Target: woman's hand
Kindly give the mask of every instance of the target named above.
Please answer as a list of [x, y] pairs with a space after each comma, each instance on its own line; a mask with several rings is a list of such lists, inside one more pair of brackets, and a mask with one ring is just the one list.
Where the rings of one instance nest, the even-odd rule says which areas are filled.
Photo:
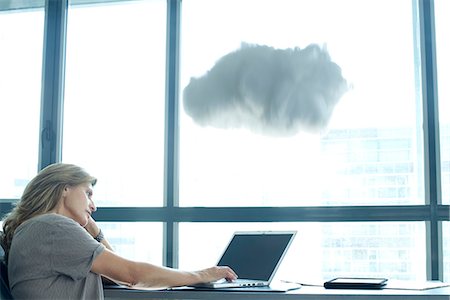
[[199, 275], [200, 283], [203, 283], [215, 281], [223, 278], [227, 280], [228, 281], [232, 281], [236, 280], [238, 276], [237, 275], [230, 267], [226, 266], [216, 266], [202, 270], [195, 272]]
[[93, 218], [91, 217], [93, 216], [89, 216], [89, 218], [88, 222], [85, 227], [84, 227], [89, 234], [93, 237], [95, 238], [99, 233], [100, 231], [100, 229]]

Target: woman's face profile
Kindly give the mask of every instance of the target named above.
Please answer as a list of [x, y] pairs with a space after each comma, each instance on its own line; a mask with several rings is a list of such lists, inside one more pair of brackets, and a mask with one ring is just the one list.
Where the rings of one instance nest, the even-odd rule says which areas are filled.
[[96, 211], [96, 207], [92, 199], [93, 193], [93, 188], [91, 183], [85, 183], [75, 186], [66, 186], [63, 193], [57, 212], [76, 221], [83, 227], [87, 225], [89, 221], [91, 214]]

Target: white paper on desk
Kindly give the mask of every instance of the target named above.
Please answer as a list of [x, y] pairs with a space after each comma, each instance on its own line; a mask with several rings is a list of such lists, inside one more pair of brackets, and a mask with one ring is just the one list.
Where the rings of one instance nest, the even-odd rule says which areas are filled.
[[124, 289], [137, 290], [156, 291], [161, 290], [165, 290], [168, 288], [156, 288], [152, 287], [136, 286], [127, 285], [114, 282], [114, 284], [108, 284], [104, 285], [104, 288], [114, 289], [115, 288]]
[[417, 281], [397, 280], [393, 280], [389, 279], [386, 286], [382, 288], [385, 289], [391, 289], [412, 290], [425, 290], [430, 289], [450, 286], [450, 283], [447, 283], [439, 281]]

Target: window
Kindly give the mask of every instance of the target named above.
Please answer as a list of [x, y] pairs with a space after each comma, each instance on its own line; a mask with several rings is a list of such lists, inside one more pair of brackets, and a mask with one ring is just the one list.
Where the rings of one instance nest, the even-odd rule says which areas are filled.
[[163, 263], [162, 254], [163, 256], [162, 235], [162, 223], [134, 222], [130, 223], [124, 222], [115, 222], [111, 223], [107, 222], [99, 222], [98, 225], [103, 230], [114, 250], [118, 254], [129, 259], [149, 262], [160, 265]]
[[[418, 130], [422, 111], [417, 109], [421, 100], [416, 91], [417, 83], [414, 78], [413, 13], [411, 1], [357, 1], [228, 1], [191, 0], [183, 2], [182, 13], [181, 91], [184, 97], [180, 102], [180, 206], [284, 206], [424, 204], [422, 169], [422, 133]], [[309, 93], [318, 93], [319, 89], [336, 92], [337, 87], [325, 84], [323, 78], [294, 79], [308, 76], [303, 69], [313, 70], [316, 62], [306, 63], [306, 53], [294, 62], [280, 60], [280, 64], [296, 64], [297, 70], [280, 70], [278, 65], [271, 65], [269, 60], [260, 60], [245, 71], [262, 74], [267, 82], [257, 81], [239, 69], [247, 48], [242, 43], [262, 46], [252, 48], [254, 54], [263, 57], [297, 47], [303, 50], [312, 44], [325, 45], [332, 61], [327, 65], [320, 60], [322, 74], [332, 78], [337, 77], [329, 66], [334, 62], [340, 67], [349, 87], [335, 107], [327, 127], [321, 128], [321, 132], [311, 132], [307, 130], [288, 131], [266, 114], [278, 114], [278, 118], [294, 118], [301, 123], [316, 117], [318, 124], [324, 116], [302, 115], [306, 109], [298, 111], [298, 116], [281, 115], [278, 105], [285, 105], [286, 94], [294, 94], [300, 106]], [[271, 84], [265, 95], [257, 94], [261, 87]], [[200, 90], [201, 84], [209, 86], [209, 90]], [[289, 79], [293, 84], [283, 86]], [[308, 84], [317, 88], [306, 89]], [[268, 108], [277, 107], [267, 113]]]
[[[448, 19], [450, 8], [449, 2], [444, 0], [434, 0], [435, 28], [436, 50], [437, 86], [438, 111], [439, 115], [440, 145], [440, 183], [442, 204], [450, 205], [450, 119], [447, 112], [450, 108], [450, 89], [446, 83], [450, 77], [450, 68], [449, 70], [450, 57], [448, 53], [450, 49], [450, 40], [449, 36], [450, 32]], [[449, 259], [450, 249], [450, 240], [448, 234], [450, 227], [450, 222], [447, 221], [439, 223], [442, 231], [442, 241], [443, 273], [443, 280], [448, 282], [450, 279], [450, 263]], [[447, 215], [449, 210], [447, 207]]]
[[165, 84], [165, 23], [166, 5], [164, 0], [155, 1], [128, 1], [115, 4], [91, 5], [70, 5], [68, 14], [66, 74], [64, 113], [63, 161], [75, 163], [85, 167], [99, 179], [95, 194], [99, 206], [161, 206], [163, 202], [164, 126]]
[[0, 12], [0, 138], [3, 142], [0, 151], [0, 198], [13, 199], [20, 198], [27, 183], [37, 172], [39, 145], [39, 122], [42, 64], [44, 21], [44, 9], [31, 9], [29, 10]]
[[[448, 282], [450, 281], [450, 237], [448, 234], [444, 234], [443, 237], [443, 256], [444, 260], [443, 264], [444, 266], [443, 271], [444, 269], [444, 274], [443, 281]], [[450, 232], [450, 222], [446, 221], [448, 222], [442, 222], [442, 229], [444, 233], [446, 233]]]
[[441, 160], [441, 182], [443, 203], [450, 204], [450, 118], [447, 112], [450, 111], [450, 88], [447, 83], [450, 79], [450, 23], [449, 19], [450, 11], [450, 5], [449, 1], [441, 0], [435, 0], [436, 30], [436, 44], [438, 87], [439, 114], [440, 134], [440, 138], [441, 146], [440, 150]]
[[217, 263], [234, 231], [239, 230], [297, 230], [297, 234], [283, 261], [276, 275], [279, 279], [297, 281], [304, 283], [319, 284], [332, 277], [341, 276], [382, 277], [388, 274], [390, 279], [413, 280], [425, 280], [425, 224], [417, 222], [396, 222], [378, 223], [374, 222], [360, 223], [332, 223], [306, 223], [228, 223], [224, 224], [216, 223], [182, 223], [180, 227], [180, 267], [186, 269], [196, 269]]
[[[234, 230], [298, 230], [296, 238], [277, 275], [280, 279], [319, 282], [333, 276], [388, 276], [401, 280], [450, 279], [449, 252], [450, 156], [448, 65], [449, 8], [446, 0], [172, 0], [72, 0], [62, 1], [0, 2], [0, 139], [7, 141], [0, 150], [0, 215], [9, 211], [42, 161], [76, 163], [98, 178], [94, 197], [98, 210], [94, 216], [117, 252], [127, 258], [186, 269], [195, 269], [214, 265]], [[42, 48], [45, 15], [54, 19], [67, 11], [65, 39], [49, 39]], [[52, 47], [67, 50], [63, 59], [65, 73], [42, 77], [42, 57], [50, 57]], [[57, 123], [63, 119], [62, 128], [55, 126], [58, 153], [39, 141], [44, 125], [40, 118]], [[437, 103], [440, 138], [435, 140], [428, 135], [439, 128], [423, 116], [423, 108]], [[441, 155], [435, 159], [429, 152], [436, 145]], [[38, 96], [57, 93], [55, 102]], [[436, 48], [436, 65], [429, 60]], [[429, 93], [429, 86], [438, 86], [437, 93]], [[44, 61], [45, 70], [53, 69], [53, 64]], [[433, 177], [436, 166], [442, 176]], [[430, 71], [437, 67], [437, 77]]]

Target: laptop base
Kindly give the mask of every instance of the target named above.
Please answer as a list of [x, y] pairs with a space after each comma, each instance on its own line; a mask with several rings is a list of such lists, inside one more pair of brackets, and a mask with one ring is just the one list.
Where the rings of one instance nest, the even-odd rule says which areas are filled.
[[198, 286], [184, 287], [174, 288], [172, 289], [193, 290], [199, 290], [216, 291], [239, 292], [286, 292], [291, 290], [295, 290], [301, 288], [301, 285], [297, 283], [280, 281], [281, 282], [273, 282], [269, 285], [263, 286], [249, 286], [235, 287], [221, 288], [217, 288], [202, 286]]

